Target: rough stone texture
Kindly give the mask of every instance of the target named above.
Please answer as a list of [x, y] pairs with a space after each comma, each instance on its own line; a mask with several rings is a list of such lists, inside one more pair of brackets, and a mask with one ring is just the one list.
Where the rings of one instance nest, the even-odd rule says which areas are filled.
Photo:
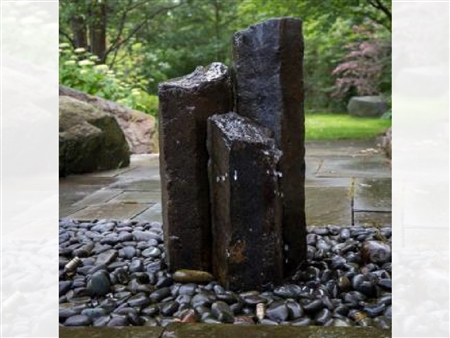
[[216, 325], [198, 324], [193, 325], [171, 324], [165, 328], [161, 338], [200, 338], [205, 337], [228, 338], [242, 337], [251, 338], [275, 337], [282, 338], [293, 338], [291, 337], [306, 338], [318, 337], [325, 338], [391, 338], [391, 330], [363, 327], [325, 327], [315, 326], [299, 327], [284, 325], [277, 326], [263, 325], [255, 325], [249, 326], [220, 324]]
[[347, 107], [349, 114], [353, 116], [362, 117], [378, 117], [387, 111], [388, 107], [387, 103], [382, 97], [378, 96], [356, 96], [351, 98]]
[[208, 121], [208, 148], [210, 156], [209, 171], [211, 198], [213, 245], [213, 270], [215, 275], [224, 286], [233, 290], [263, 289], [270, 284], [281, 283], [283, 271], [282, 234], [281, 228], [282, 210], [278, 181], [277, 165], [281, 152], [276, 149], [274, 140], [270, 137], [271, 131], [258, 125], [250, 120], [234, 113], [212, 116]]
[[386, 132], [378, 137], [377, 138], [377, 144], [384, 152], [389, 159], [393, 158], [392, 157], [392, 127], [391, 127], [386, 130]]
[[283, 238], [285, 246], [289, 250], [284, 253], [286, 260], [285, 271], [287, 275], [293, 272], [298, 265], [306, 259], [306, 227], [304, 205], [304, 184], [305, 170], [304, 157], [305, 153], [304, 146], [303, 71], [302, 67], [303, 51], [302, 22], [298, 19], [292, 18], [280, 18], [267, 21], [236, 33], [233, 38], [233, 57], [235, 82], [236, 108], [239, 114], [255, 120], [274, 131], [277, 146], [283, 153], [279, 166], [282, 176], [280, 181], [283, 194]]
[[129, 149], [122, 131], [113, 116], [100, 110], [86, 103], [67, 96], [60, 96], [59, 101], [59, 136], [60, 152], [59, 156], [60, 164], [60, 176], [75, 173], [83, 173], [102, 170], [113, 169], [128, 166], [130, 158]]
[[98, 128], [84, 121], [75, 125], [66, 131], [60, 132], [59, 137], [59, 176], [65, 176], [72, 173], [79, 173], [92, 172], [97, 170], [98, 166], [97, 160], [95, 158], [95, 154], [101, 153], [102, 131]]
[[158, 140], [158, 132], [156, 126], [156, 121], [154, 117], [143, 112], [131, 109], [111, 101], [84, 93], [68, 87], [60, 86], [59, 89], [59, 94], [63, 96], [69, 96], [97, 107], [108, 113], [112, 114], [116, 119], [121, 128], [124, 133], [131, 152], [135, 154], [154, 153], [159, 153]]
[[94, 327], [72, 328], [59, 328], [59, 337], [64, 338], [84, 338], [88, 337], [93, 338], [108, 338], [112, 337], [121, 338], [160, 338], [164, 330], [164, 327], [135, 327], [130, 326], [126, 327]]
[[160, 84], [159, 89], [160, 166], [164, 230], [167, 260], [171, 270], [185, 269], [210, 270], [211, 239], [208, 174], [207, 169], [208, 155], [206, 147], [206, 119], [214, 114], [226, 113], [232, 109], [232, 92], [227, 67], [219, 63], [214, 63], [205, 68], [199, 67], [189, 75]]
[[83, 338], [87, 337], [98, 338], [107, 338], [111, 337], [120, 338], [205, 338], [213, 337], [220, 338], [233, 338], [237, 337], [256, 338], [276, 337], [283, 338], [290, 338], [294, 337], [303, 338], [319, 337], [324, 338], [391, 338], [391, 330], [368, 327], [331, 327], [309, 326], [305, 327], [281, 325], [280, 326], [258, 325], [247, 326], [243, 325], [215, 324], [217, 325], [200, 324], [196, 323], [195, 325], [177, 324], [170, 324], [166, 327], [134, 327], [112, 328], [103, 328], [91, 327], [75, 328], [59, 327], [59, 336], [62, 338]]

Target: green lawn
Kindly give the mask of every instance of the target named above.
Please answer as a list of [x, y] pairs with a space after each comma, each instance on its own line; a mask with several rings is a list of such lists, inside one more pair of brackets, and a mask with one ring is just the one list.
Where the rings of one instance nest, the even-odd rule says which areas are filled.
[[344, 114], [325, 114], [327, 113], [319, 114], [316, 113], [312, 114], [306, 114], [305, 122], [306, 132], [306, 141], [325, 140], [354, 139], [372, 139], [384, 131], [391, 126], [391, 120], [385, 120], [377, 118], [360, 118], [351, 116]]

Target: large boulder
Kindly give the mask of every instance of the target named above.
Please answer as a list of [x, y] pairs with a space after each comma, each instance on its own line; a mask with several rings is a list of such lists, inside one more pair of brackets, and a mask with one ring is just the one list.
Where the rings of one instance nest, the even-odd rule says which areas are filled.
[[59, 150], [60, 176], [64, 176], [68, 174], [77, 174], [125, 167], [129, 165], [130, 155], [129, 148], [124, 135], [115, 118], [111, 115], [91, 105], [73, 98], [65, 96], [60, 96], [59, 101]]
[[379, 117], [388, 110], [389, 107], [386, 101], [380, 96], [356, 96], [351, 98], [347, 107], [349, 114], [353, 116], [362, 117]]
[[158, 134], [156, 122], [154, 117], [143, 112], [131, 109], [111, 101], [84, 93], [68, 87], [60, 86], [59, 90], [59, 94], [63, 96], [69, 96], [99, 108], [104, 111], [113, 115], [116, 119], [125, 136], [130, 149], [131, 153], [136, 154], [155, 153], [159, 153], [158, 138]]

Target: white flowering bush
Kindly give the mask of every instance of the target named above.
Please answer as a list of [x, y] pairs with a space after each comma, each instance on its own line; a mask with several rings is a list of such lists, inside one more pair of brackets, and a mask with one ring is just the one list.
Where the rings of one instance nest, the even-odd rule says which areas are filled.
[[121, 69], [119, 64], [117, 71], [113, 71], [106, 64], [98, 64], [98, 58], [82, 48], [73, 49], [69, 44], [61, 42], [59, 51], [60, 55], [59, 72], [59, 78], [60, 84], [69, 87], [116, 102], [120, 103], [131, 108], [145, 112], [156, 117], [158, 109], [158, 101], [157, 97], [146, 92], [147, 81], [141, 76], [129, 69]]

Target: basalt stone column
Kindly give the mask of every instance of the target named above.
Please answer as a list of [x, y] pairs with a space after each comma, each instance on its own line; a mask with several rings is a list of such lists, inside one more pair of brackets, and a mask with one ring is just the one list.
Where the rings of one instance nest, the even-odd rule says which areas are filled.
[[163, 222], [167, 261], [171, 270], [186, 268], [190, 269], [211, 270], [211, 217], [209, 203], [209, 189], [207, 168], [208, 156], [206, 145], [206, 127], [207, 119], [210, 115], [225, 113], [232, 109], [232, 92], [227, 67], [220, 63], [214, 63], [205, 68], [199, 67], [192, 73], [184, 77], [168, 81], [159, 85], [159, 120], [160, 166], [162, 197]]
[[261, 289], [272, 284], [279, 284], [282, 280], [282, 269], [283, 263], [281, 222], [282, 216], [277, 167], [280, 151], [276, 149], [274, 140], [270, 137], [271, 131], [235, 113], [230, 113], [223, 115], [216, 115], [208, 119], [208, 150], [210, 155], [209, 172], [211, 195], [213, 242], [213, 273], [224, 286], [233, 290], [242, 290]]
[[235, 96], [237, 113], [252, 119], [274, 131], [276, 143], [282, 154], [279, 165], [281, 190], [283, 194], [283, 236], [285, 252], [285, 275], [291, 274], [301, 262], [306, 260], [306, 226], [304, 206], [304, 179], [305, 175], [304, 148], [303, 72], [302, 68], [303, 50], [302, 24], [299, 19], [286, 17], [267, 21], [236, 33], [233, 38], [233, 74], [235, 78]]

